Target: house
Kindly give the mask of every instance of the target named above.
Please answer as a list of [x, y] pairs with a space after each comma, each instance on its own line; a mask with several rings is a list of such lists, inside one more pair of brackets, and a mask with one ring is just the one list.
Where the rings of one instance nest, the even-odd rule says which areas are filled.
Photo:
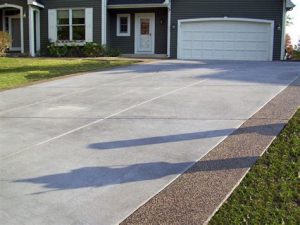
[[291, 0], [0, 0], [0, 30], [9, 32], [12, 37], [13, 41], [10, 51], [17, 51], [35, 56], [40, 51], [45, 51], [49, 42], [54, 42], [58, 45], [72, 43], [78, 45], [82, 45], [87, 42], [94, 42], [120, 49], [123, 54], [150, 55], [156, 55], [182, 59], [209, 59], [232, 60], [262, 60], [266, 61], [283, 59], [284, 53], [285, 13], [294, 7]]

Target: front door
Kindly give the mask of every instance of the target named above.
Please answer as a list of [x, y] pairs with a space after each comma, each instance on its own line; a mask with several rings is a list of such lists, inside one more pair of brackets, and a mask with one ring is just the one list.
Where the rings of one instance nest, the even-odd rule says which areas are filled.
[[155, 14], [153, 13], [148, 13], [142, 14], [138, 13], [137, 15], [136, 13], [135, 26], [135, 34], [136, 32], [135, 39], [135, 53], [138, 54], [154, 54], [155, 32]]
[[21, 41], [20, 24], [20, 18], [12, 18], [14, 17], [10, 18], [10, 27], [9, 32], [11, 36], [12, 40], [12, 45], [11, 50], [21, 50]]

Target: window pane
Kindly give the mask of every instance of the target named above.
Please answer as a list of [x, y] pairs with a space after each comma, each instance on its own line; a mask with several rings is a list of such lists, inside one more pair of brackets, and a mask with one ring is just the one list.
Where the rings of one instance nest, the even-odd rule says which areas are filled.
[[79, 24], [84, 25], [85, 23], [85, 10], [73, 10], [72, 13], [72, 24]]
[[85, 26], [73, 26], [73, 40], [76, 41], [84, 41], [85, 39]]
[[141, 34], [144, 35], [149, 35], [150, 33], [150, 20], [148, 19], [141, 19]]
[[120, 28], [120, 32], [123, 33], [127, 33], [128, 31], [128, 26], [126, 25], [121, 25]]
[[67, 10], [58, 10], [57, 13], [57, 24], [60, 25], [68, 25], [69, 23], [69, 11]]
[[127, 33], [128, 31], [128, 18], [126, 17], [120, 17], [120, 33]]
[[127, 25], [128, 19], [127, 17], [120, 17], [120, 24], [125, 25]]
[[57, 28], [57, 32], [58, 40], [62, 41], [69, 40], [70, 35], [69, 34], [69, 26], [58, 26]]

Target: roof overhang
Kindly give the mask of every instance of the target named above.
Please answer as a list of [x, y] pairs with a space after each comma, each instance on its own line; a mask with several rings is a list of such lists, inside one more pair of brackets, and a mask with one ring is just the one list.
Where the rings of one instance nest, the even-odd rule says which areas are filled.
[[40, 3], [35, 0], [27, 0], [27, 4], [30, 5], [35, 6], [40, 8], [44, 8], [44, 5]]
[[288, 11], [293, 10], [293, 9], [296, 5], [291, 1], [293, 0], [286, 0], [286, 10]]
[[170, 3], [170, 1], [168, 0], [166, 0], [162, 3], [154, 3], [136, 4], [111, 4], [107, 5], [107, 8], [110, 9], [129, 9], [146, 8], [156, 8], [169, 7]]

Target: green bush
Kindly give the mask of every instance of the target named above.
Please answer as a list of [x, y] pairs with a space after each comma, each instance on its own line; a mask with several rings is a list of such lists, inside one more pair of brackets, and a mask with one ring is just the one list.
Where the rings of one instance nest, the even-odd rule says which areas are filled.
[[5, 56], [7, 50], [11, 45], [12, 41], [10, 35], [8, 33], [0, 31], [0, 56]]
[[89, 57], [101, 57], [105, 56], [105, 51], [104, 47], [99, 44], [95, 43], [86, 43], [83, 48], [83, 52], [84, 56]]
[[48, 50], [48, 55], [54, 57], [65, 57], [67, 56], [67, 52], [68, 50], [66, 45], [60, 46], [59, 46], [54, 43], [50, 43], [47, 48]]
[[106, 47], [101, 45], [97, 43], [86, 43], [82, 46], [75, 43], [64, 44], [58, 43], [50, 43], [47, 48], [48, 52], [46, 53], [50, 56], [55, 57], [105, 57], [103, 56], [115, 57], [120, 55], [120, 51], [116, 49]]
[[116, 57], [120, 55], [121, 53], [119, 49], [109, 48], [111, 47], [107, 47], [103, 48], [105, 49], [105, 56], [112, 57]]
[[293, 54], [293, 58], [291, 59], [296, 60], [300, 60], [300, 50], [296, 51], [294, 51]]

